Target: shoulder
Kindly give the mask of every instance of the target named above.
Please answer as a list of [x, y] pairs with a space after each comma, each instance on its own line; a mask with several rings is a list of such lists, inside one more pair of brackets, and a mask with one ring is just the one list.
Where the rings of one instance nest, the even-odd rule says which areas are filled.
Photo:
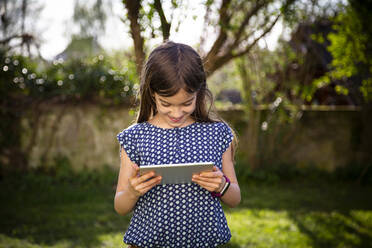
[[129, 136], [129, 137], [134, 136], [141, 132], [143, 130], [144, 126], [144, 124], [142, 123], [136, 123], [132, 125], [123, 130], [117, 134], [117, 137], [119, 140]]
[[210, 125], [212, 126], [215, 134], [225, 141], [230, 142], [232, 139], [234, 135], [234, 133], [232, 129], [226, 122], [220, 121], [219, 122], [215, 122]]
[[225, 132], [227, 131], [231, 131], [231, 130], [230, 126], [226, 123], [222, 121], [218, 121], [220, 122], [212, 122], [200, 123], [200, 125], [210, 129], [214, 129], [216, 131], [221, 131]]
[[233, 132], [231, 127], [226, 123], [222, 121], [218, 121], [220, 122], [204, 122], [198, 123], [198, 131], [204, 133], [204, 134], [208, 134], [214, 137], [228, 137], [233, 136]]

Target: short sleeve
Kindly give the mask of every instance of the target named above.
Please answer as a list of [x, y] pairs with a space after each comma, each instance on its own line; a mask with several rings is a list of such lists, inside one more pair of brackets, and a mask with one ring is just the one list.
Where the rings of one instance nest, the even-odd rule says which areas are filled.
[[233, 140], [234, 136], [232, 131], [230, 127], [225, 123], [221, 123], [222, 125], [221, 129], [222, 141], [222, 153], [224, 153], [228, 148]]
[[121, 147], [123, 147], [128, 156], [132, 162], [136, 163], [138, 166], [140, 163], [140, 161], [137, 148], [136, 141], [136, 137], [135, 130], [128, 128], [119, 133], [116, 137], [120, 144], [120, 154], [121, 152]]

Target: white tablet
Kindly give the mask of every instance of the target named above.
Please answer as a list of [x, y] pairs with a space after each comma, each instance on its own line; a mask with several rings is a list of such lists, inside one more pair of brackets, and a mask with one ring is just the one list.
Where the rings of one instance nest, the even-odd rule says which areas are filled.
[[154, 171], [158, 175], [162, 176], [161, 184], [169, 184], [188, 183], [192, 182], [192, 175], [197, 174], [204, 171], [213, 171], [214, 164], [211, 162], [204, 162], [200, 163], [194, 163], [174, 164], [150, 165], [140, 166], [140, 176], [150, 171]]

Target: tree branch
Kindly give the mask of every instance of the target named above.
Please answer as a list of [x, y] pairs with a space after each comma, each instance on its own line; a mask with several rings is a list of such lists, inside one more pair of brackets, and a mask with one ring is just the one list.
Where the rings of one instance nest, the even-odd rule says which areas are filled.
[[228, 7], [231, 2], [231, 0], [223, 0], [219, 12], [219, 27], [220, 25], [219, 35], [212, 47], [204, 59], [206, 69], [208, 75], [208, 68], [210, 68], [214, 63], [214, 59], [227, 39], [226, 27], [228, 26], [231, 18], [231, 15], [228, 14]]
[[123, 2], [128, 12], [128, 18], [130, 21], [130, 32], [132, 36], [134, 44], [136, 63], [137, 74], [140, 79], [143, 64], [145, 59], [144, 46], [144, 39], [141, 35], [141, 27], [138, 21], [139, 19], [139, 11], [142, 7], [140, 1], [134, 0], [123, 0]]
[[[204, 17], [203, 34], [206, 34], [207, 32], [208, 22], [209, 24], [210, 19], [211, 9], [211, 5], [207, 5], [206, 7], [206, 11]], [[200, 46], [199, 47], [200, 50], [198, 51], [200, 52], [205, 43], [205, 39], [206, 37], [205, 35], [201, 35], [199, 43]]]
[[169, 39], [170, 33], [171, 24], [167, 21], [163, 10], [162, 5], [160, 0], [155, 0], [154, 2], [154, 6], [160, 17], [162, 33], [163, 33], [163, 41], [165, 41]]
[[270, 32], [277, 22], [281, 16], [281, 14], [279, 14], [271, 24], [266, 28], [262, 34], [258, 37], [242, 51], [235, 54], [233, 54], [232, 50], [228, 50], [225, 54], [216, 57], [212, 66], [208, 68], [209, 76], [218, 69], [228, 62], [233, 59], [241, 56], [247, 53], [255, 46], [257, 42], [269, 32]]
[[243, 21], [239, 27], [238, 31], [236, 32], [234, 36], [235, 40], [231, 46], [229, 47], [231, 50], [236, 47], [238, 46], [241, 41], [240, 39], [243, 33], [251, 18], [258, 13], [258, 11], [264, 7], [267, 3], [268, 2], [263, 1], [261, 2], [256, 2], [255, 6], [247, 13]]
[[34, 37], [30, 34], [25, 33], [23, 34], [17, 35], [13, 35], [2, 40], [0, 40], [0, 44], [4, 45], [10, 42], [11, 40], [19, 38], [22, 40], [21, 44], [30, 43], [33, 39], [34, 41]]
[[258, 37], [249, 45], [242, 51], [236, 54], [232, 55], [232, 59], [233, 58], [239, 57], [249, 52], [256, 44], [256, 43], [268, 33], [270, 32], [277, 22], [281, 16], [281, 14], [279, 14], [271, 24], [266, 28], [262, 34]]

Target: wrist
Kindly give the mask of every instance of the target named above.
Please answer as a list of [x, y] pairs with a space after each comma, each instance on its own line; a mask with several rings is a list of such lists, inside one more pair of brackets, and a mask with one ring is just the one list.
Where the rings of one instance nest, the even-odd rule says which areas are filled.
[[225, 194], [229, 187], [231, 183], [227, 176], [223, 175], [223, 176], [225, 179], [225, 183], [223, 187], [220, 192], [211, 192], [211, 195], [214, 197], [219, 198], [223, 196]]
[[134, 200], [137, 201], [139, 199], [140, 195], [133, 187], [129, 186], [128, 185], [127, 191], [129, 194], [129, 196], [130, 200]]
[[222, 178], [222, 182], [220, 186], [217, 190], [216, 192], [219, 193], [222, 191], [225, 186], [227, 182], [227, 181], [224, 175]]

